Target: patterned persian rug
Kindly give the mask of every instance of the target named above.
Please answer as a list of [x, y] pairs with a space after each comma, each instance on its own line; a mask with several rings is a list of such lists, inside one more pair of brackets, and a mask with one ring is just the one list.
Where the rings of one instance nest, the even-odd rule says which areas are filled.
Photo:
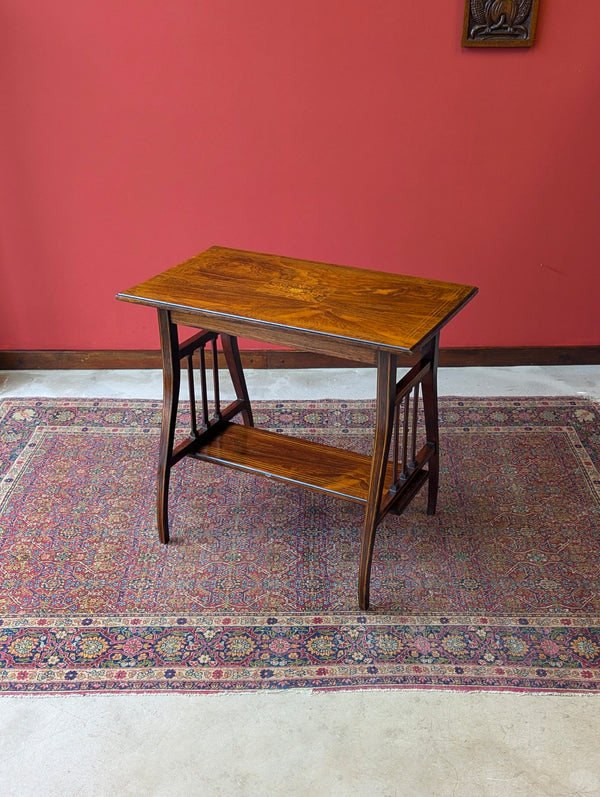
[[[355, 605], [362, 507], [235, 471], [185, 459], [174, 467], [171, 490], [171, 545], [158, 543], [154, 517], [155, 467], [160, 419], [158, 401], [5, 399], [0, 404], [0, 692], [185, 691], [253, 690], [294, 687], [321, 688], [401, 687], [590, 692], [600, 690], [600, 406], [581, 398], [442, 399], [442, 477], [437, 516], [426, 516], [424, 495], [419, 495], [403, 516], [389, 516], [377, 531], [371, 590], [373, 610], [362, 614]], [[368, 451], [373, 427], [373, 403], [321, 401], [254, 404], [257, 425]]]

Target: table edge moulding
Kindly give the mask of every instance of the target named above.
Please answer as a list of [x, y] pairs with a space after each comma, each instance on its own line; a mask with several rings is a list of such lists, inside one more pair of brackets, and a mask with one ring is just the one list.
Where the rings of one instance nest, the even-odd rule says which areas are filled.
[[[365, 507], [358, 567], [358, 604], [363, 611], [369, 608], [370, 574], [376, 528], [389, 511], [400, 514], [427, 481], [428, 489], [427, 514], [435, 513], [439, 478], [439, 448], [437, 378], [440, 330], [477, 294], [477, 287], [215, 246], [192, 258], [116, 296], [121, 300], [157, 308], [163, 367], [163, 407], [158, 468], [157, 511], [159, 540], [169, 542], [168, 499], [171, 468], [184, 456], [260, 474], [361, 504]], [[377, 368], [376, 418], [372, 455], [360, 454], [255, 427], [237, 340], [239, 336], [364, 363]], [[183, 359], [186, 363], [190, 400], [190, 430], [186, 438], [174, 443]], [[219, 339], [237, 398], [226, 406], [221, 405], [216, 354]], [[207, 348], [212, 354], [212, 402], [208, 402]], [[179, 340], [180, 325], [201, 330], [184, 341]], [[420, 393], [425, 429], [419, 429]], [[411, 366], [398, 382], [397, 371], [400, 366]]]

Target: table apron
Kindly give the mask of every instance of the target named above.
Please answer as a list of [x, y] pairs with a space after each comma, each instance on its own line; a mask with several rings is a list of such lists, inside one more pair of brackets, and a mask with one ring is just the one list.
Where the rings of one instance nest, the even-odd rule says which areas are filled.
[[[367, 365], [376, 366], [378, 349], [386, 349], [371, 343], [356, 341], [345, 338], [325, 335], [305, 330], [263, 324], [259, 322], [213, 315], [194, 311], [170, 310], [170, 319], [173, 324], [202, 329], [291, 348], [360, 362]], [[400, 357], [409, 361], [414, 357], [414, 352], [392, 350]]]

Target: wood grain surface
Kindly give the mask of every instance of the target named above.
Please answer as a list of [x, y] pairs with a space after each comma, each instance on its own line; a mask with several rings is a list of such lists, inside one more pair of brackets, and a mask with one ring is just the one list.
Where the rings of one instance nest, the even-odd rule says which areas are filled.
[[476, 287], [383, 272], [229, 249], [216, 246], [118, 295], [118, 299], [171, 310], [182, 323], [195, 319], [206, 328], [246, 335], [254, 339], [294, 344], [294, 330], [314, 338], [327, 338], [334, 345], [320, 345], [315, 341], [313, 350], [343, 356], [344, 341], [350, 356], [363, 345], [406, 354], [416, 352], [477, 293]]

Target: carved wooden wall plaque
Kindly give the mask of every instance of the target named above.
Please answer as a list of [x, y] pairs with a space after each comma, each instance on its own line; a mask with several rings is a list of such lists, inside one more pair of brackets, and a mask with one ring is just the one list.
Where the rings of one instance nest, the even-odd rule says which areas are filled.
[[538, 10], [539, 0], [466, 0], [463, 29], [462, 45], [466, 47], [530, 47], [534, 41]]

